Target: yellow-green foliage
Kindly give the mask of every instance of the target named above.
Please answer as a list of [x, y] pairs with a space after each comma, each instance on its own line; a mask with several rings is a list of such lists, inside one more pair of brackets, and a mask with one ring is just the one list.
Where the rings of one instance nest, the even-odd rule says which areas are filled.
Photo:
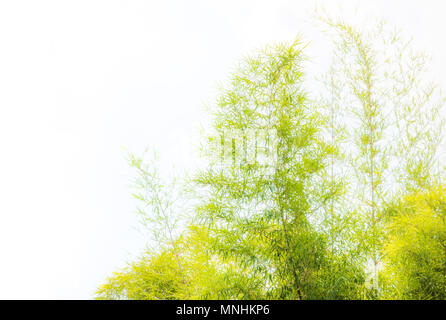
[[157, 253], [148, 252], [135, 262], [119, 272], [115, 272], [96, 292], [97, 299], [134, 299], [138, 300], [161, 299], [195, 299], [202, 295], [206, 289], [199, 283], [210, 283], [216, 272], [206, 254], [206, 250], [202, 250], [206, 242], [206, 232], [201, 228], [195, 228], [191, 227], [189, 234], [185, 237], [181, 238], [173, 245]]
[[259, 299], [263, 290], [261, 282], [251, 278], [249, 270], [236, 264], [233, 258], [225, 259], [224, 265], [231, 268], [223, 268], [223, 262], [219, 256], [209, 254], [210, 239], [207, 229], [202, 227], [190, 226], [186, 235], [182, 237], [171, 246], [158, 253], [148, 252], [135, 262], [107, 279], [105, 284], [101, 285], [96, 292], [96, 299], [113, 299], [147, 300], [204, 299]]
[[417, 193], [404, 197], [403, 201], [389, 211], [392, 213], [387, 230], [388, 234], [383, 248], [384, 256], [384, 275], [387, 285], [384, 294], [384, 298], [408, 299], [446, 299], [446, 186], [441, 186], [424, 193]]
[[106, 283], [99, 288], [96, 294], [99, 299], [139, 299], [143, 300], [154, 299], [172, 299], [176, 297], [181, 287], [181, 275], [174, 261], [175, 257], [171, 252], [163, 252], [157, 255], [146, 254], [141, 260], [131, 264], [126, 268], [119, 272], [115, 272], [113, 276], [108, 279]]

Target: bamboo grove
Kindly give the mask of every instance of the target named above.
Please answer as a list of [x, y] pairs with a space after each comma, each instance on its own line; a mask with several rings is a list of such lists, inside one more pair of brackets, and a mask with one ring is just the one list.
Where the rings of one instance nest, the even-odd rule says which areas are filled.
[[130, 155], [129, 159], [137, 174], [135, 196], [141, 204], [139, 212], [143, 222], [154, 237], [154, 245], [139, 259], [111, 276], [96, 292], [97, 299], [442, 299], [446, 299], [446, 195], [443, 135], [444, 119], [444, 99], [440, 91], [429, 79], [427, 57], [414, 49], [412, 43], [403, 39], [400, 33], [381, 22], [369, 28], [361, 28], [328, 18], [321, 18], [322, 23], [334, 44], [330, 69], [319, 82], [319, 87], [311, 91], [307, 83], [305, 45], [299, 38], [292, 42], [272, 45], [241, 61], [211, 109], [212, 125], [203, 138], [202, 154], [208, 164], [184, 179], [166, 179], [161, 176], [154, 159], [149, 161]]

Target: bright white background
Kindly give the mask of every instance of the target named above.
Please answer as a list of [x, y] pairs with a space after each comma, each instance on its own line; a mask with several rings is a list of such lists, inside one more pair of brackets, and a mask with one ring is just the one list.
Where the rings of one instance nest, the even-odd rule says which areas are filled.
[[[123, 147], [138, 154], [148, 146], [157, 147], [166, 169], [174, 164], [180, 168], [192, 167], [194, 163], [197, 128], [205, 117], [203, 105], [215, 97], [217, 83], [225, 79], [239, 58], [266, 44], [279, 40], [292, 40], [297, 33], [303, 33], [306, 40], [312, 40], [308, 52], [315, 60], [327, 54], [324, 45], [306, 22], [316, 1], [245, 1], [241, 0], [209, 1], [159, 1], [67, 0], [41, 1], [1, 0], [0, 5], [0, 298], [49, 299], [91, 299], [96, 288], [109, 275], [143, 251], [146, 240], [138, 225], [134, 212], [135, 204], [130, 195], [132, 174], [125, 161]], [[361, 11], [385, 18], [414, 37], [418, 45], [433, 54], [434, 71], [439, 80], [446, 70], [445, 14], [446, 6], [443, 1], [374, 1], [359, 1]], [[330, 12], [341, 5], [343, 16], [356, 18], [353, 10], [358, 1], [321, 1]]]

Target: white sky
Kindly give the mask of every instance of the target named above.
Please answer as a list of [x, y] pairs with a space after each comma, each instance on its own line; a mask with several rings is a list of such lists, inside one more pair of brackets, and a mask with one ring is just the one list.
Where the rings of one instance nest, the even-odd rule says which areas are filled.
[[[190, 167], [194, 164], [193, 143], [199, 124], [206, 118], [202, 106], [215, 97], [216, 84], [226, 78], [240, 57], [276, 40], [292, 40], [297, 33], [304, 33], [305, 39], [313, 41], [307, 53], [314, 58], [325, 55], [324, 45], [305, 21], [316, 1], [242, 1], [195, 1], [114, 1], [110, 0], [44, 1], [0, 0], [0, 299], [91, 299], [96, 288], [108, 275], [142, 252], [146, 239], [138, 228], [130, 185], [133, 174], [127, 165], [122, 147], [140, 154], [148, 145], [157, 148], [167, 169], [173, 164], [180, 168]], [[361, 10], [385, 18], [414, 37], [420, 46], [433, 54], [435, 75], [440, 79], [446, 70], [445, 17], [446, 2], [442, 1], [375, 1], [359, 1]], [[342, 5], [344, 16], [358, 18], [352, 11], [358, 1], [321, 1], [329, 11]]]

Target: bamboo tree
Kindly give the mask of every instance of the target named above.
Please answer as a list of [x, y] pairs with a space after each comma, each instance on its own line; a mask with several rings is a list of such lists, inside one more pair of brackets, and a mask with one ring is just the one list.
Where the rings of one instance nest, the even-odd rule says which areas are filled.
[[152, 240], [156, 246], [150, 250], [157, 253], [166, 248], [172, 252], [175, 258], [179, 273], [184, 283], [186, 283], [185, 273], [177, 244], [177, 240], [181, 234], [182, 230], [181, 220], [185, 218], [186, 211], [184, 207], [184, 202], [181, 196], [182, 191], [177, 178], [173, 177], [168, 183], [164, 182], [160, 175], [157, 165], [157, 155], [155, 152], [152, 157], [148, 161], [130, 154], [128, 156], [129, 163], [137, 172], [137, 177], [134, 184], [136, 190], [132, 196], [140, 202], [137, 212], [142, 223], [149, 232]]
[[[409, 190], [423, 190], [437, 180], [442, 173], [437, 170], [440, 159], [439, 151], [444, 123], [441, 113], [444, 103], [441, 93], [426, 78], [426, 60], [424, 55], [413, 50], [410, 41], [404, 41], [399, 31], [389, 31], [384, 23], [377, 23], [371, 28], [362, 28], [326, 17], [320, 18], [332, 32], [335, 46], [333, 64], [329, 74], [336, 81], [326, 82], [329, 92], [336, 82], [345, 84], [336, 94], [344, 111], [340, 113], [338, 125], [344, 127], [351, 138], [344, 141], [341, 147], [347, 154], [347, 160], [342, 166], [353, 170], [356, 174], [350, 180], [350, 189], [347, 193], [347, 198], [352, 204], [346, 211], [356, 212], [364, 218], [364, 223], [357, 224], [358, 229], [362, 229], [360, 239], [366, 245], [364, 252], [369, 252], [372, 261], [373, 287], [379, 292], [379, 277], [380, 251], [383, 235], [382, 206], [399, 193]], [[356, 202], [358, 190], [363, 190], [362, 202]]]
[[[313, 103], [308, 98], [303, 86], [302, 53], [303, 45], [298, 41], [290, 45], [269, 46], [256, 57], [246, 59], [232, 78], [230, 86], [223, 93], [214, 111], [214, 131], [209, 138], [210, 144], [204, 149], [205, 153], [211, 160], [211, 167], [198, 175], [196, 180], [205, 195], [204, 204], [198, 208], [203, 222], [209, 228], [211, 235], [215, 240], [214, 249], [217, 254], [241, 266], [251, 279], [261, 280], [260, 296], [271, 298], [303, 299], [324, 297], [320, 283], [315, 279], [321, 276], [330, 260], [324, 235], [318, 232], [314, 222], [322, 209], [334, 195], [333, 191], [323, 178], [329, 164], [329, 157], [335, 150], [324, 138], [322, 132], [327, 123]], [[217, 148], [228, 143], [215, 143], [222, 138], [230, 142], [230, 161], [223, 161], [224, 166], [217, 166], [216, 155], [229, 154]], [[242, 292], [235, 297], [245, 297], [246, 293]], [[257, 146], [263, 146], [262, 150], [257, 150]], [[345, 294], [340, 289], [338, 295]]]

